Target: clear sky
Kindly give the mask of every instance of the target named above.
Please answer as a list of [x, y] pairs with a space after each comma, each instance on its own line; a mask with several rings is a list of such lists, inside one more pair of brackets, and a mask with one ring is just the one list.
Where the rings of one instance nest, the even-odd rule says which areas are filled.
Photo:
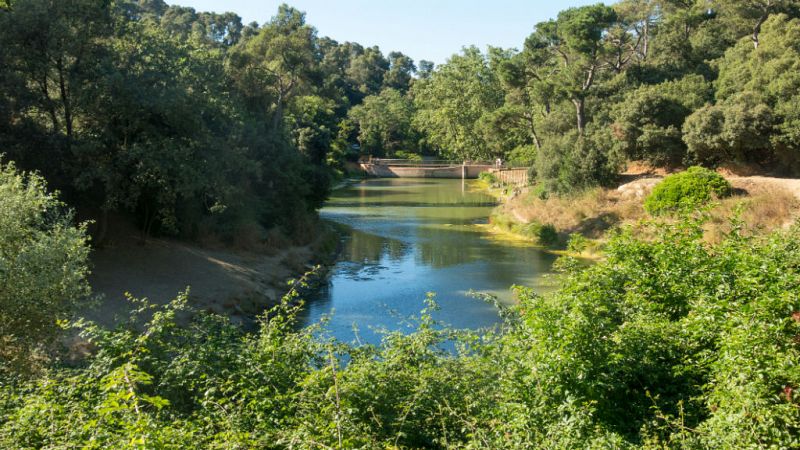
[[246, 24], [255, 20], [261, 25], [276, 13], [278, 5], [285, 2], [307, 13], [307, 22], [317, 28], [320, 36], [328, 36], [340, 42], [351, 41], [367, 46], [378, 45], [385, 54], [395, 50], [403, 52], [417, 61], [424, 59], [440, 64], [464, 46], [475, 45], [483, 49], [488, 45], [506, 48], [520, 48], [536, 23], [555, 17], [559, 11], [570, 7], [597, 3], [601, 0], [344, 0], [166, 0], [170, 3], [193, 7], [199, 11], [234, 12], [241, 16]]

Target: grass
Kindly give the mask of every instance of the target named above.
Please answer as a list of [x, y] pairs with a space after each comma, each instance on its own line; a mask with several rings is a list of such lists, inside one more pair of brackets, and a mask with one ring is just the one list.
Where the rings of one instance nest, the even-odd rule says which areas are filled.
[[[491, 223], [502, 231], [512, 233], [536, 243], [553, 248], [564, 248], [572, 235], [577, 235], [586, 239], [580, 252], [567, 249], [568, 253], [591, 257], [600, 253], [609, 230], [625, 225], [635, 226], [643, 220], [653, 218], [643, 208], [643, 200], [655, 184], [655, 180], [645, 180], [635, 189], [605, 189], [597, 188], [567, 196], [542, 198], [531, 188], [521, 194], [509, 199], [494, 212]], [[731, 229], [731, 218], [738, 214], [744, 224], [744, 231], [751, 234], [764, 233], [786, 227], [796, 219], [800, 210], [800, 202], [792, 192], [778, 185], [734, 180], [734, 196], [712, 202], [708, 210], [709, 219], [705, 225], [705, 240], [711, 243], [718, 243]], [[558, 238], [545, 243], [539, 234], [544, 227], [551, 227]], [[675, 220], [669, 217], [658, 220]]]

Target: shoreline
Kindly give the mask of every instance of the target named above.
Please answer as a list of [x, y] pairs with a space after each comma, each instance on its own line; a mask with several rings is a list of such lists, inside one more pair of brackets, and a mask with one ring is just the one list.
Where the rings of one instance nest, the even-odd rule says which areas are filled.
[[[168, 303], [189, 287], [189, 305], [194, 311], [218, 314], [247, 329], [255, 327], [258, 316], [280, 304], [285, 295], [298, 288], [299, 281], [314, 286], [326, 277], [341, 248], [339, 233], [328, 224], [320, 220], [316, 239], [305, 245], [291, 245], [268, 252], [259, 252], [222, 248], [205, 248], [195, 244], [169, 239], [151, 239], [146, 246], [138, 245], [134, 241], [121, 239], [108, 248], [93, 250], [91, 257], [93, 269], [90, 278], [95, 306], [84, 311], [81, 315], [103, 326], [114, 327], [129, 317], [134, 305], [125, 298], [128, 294], [138, 299], [146, 298], [150, 303], [160, 305]], [[308, 289], [299, 288], [303, 295]]]

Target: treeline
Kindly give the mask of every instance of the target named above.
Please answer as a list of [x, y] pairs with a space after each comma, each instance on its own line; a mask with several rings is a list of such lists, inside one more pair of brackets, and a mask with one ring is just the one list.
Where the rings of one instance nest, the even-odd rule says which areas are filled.
[[520, 50], [466, 48], [432, 72], [425, 70], [406, 97], [390, 91], [366, 100], [361, 110], [350, 116], [360, 125], [362, 144], [379, 151], [407, 148], [418, 141], [417, 151], [435, 150], [458, 159], [492, 159], [500, 157], [520, 165], [531, 165], [544, 191], [563, 192], [612, 181], [626, 160], [643, 160], [658, 166], [701, 165], [745, 165], [757, 170], [796, 174], [800, 169], [800, 78], [797, 74], [800, 66], [800, 2], [789, 0], [624, 0], [607, 7], [601, 4], [563, 10], [557, 18], [537, 25]]
[[267, 24], [244, 24], [238, 15], [201, 12], [156, 0], [14, 0], [0, 4], [0, 151], [21, 169], [38, 171], [84, 215], [97, 219], [96, 241], [104, 240], [109, 214], [126, 213], [147, 233], [176, 233], [191, 238], [210, 232], [229, 238], [255, 223], [266, 229], [277, 226], [299, 233], [327, 195], [332, 180], [347, 158], [357, 158], [351, 129], [344, 120], [352, 107], [385, 88], [406, 92], [415, 68], [412, 60], [399, 52], [384, 56], [379, 49], [319, 37], [301, 12], [284, 4]]
[[96, 241], [103, 241], [109, 213], [130, 212], [145, 232], [169, 232], [191, 237], [211, 233], [232, 237], [246, 224], [301, 230], [326, 196], [333, 177], [344, 172], [345, 162], [366, 155], [408, 158], [425, 154], [460, 159], [501, 159], [530, 167], [543, 192], [559, 193], [612, 182], [626, 160], [644, 160], [659, 166], [694, 165], [744, 165], [758, 170], [794, 174], [800, 170], [799, 50], [800, 2], [787, 0], [624, 0], [611, 6], [595, 5], [565, 10], [555, 19], [537, 25], [519, 50], [466, 48], [438, 68], [395, 51], [384, 56], [380, 49], [318, 36], [301, 12], [284, 4], [268, 24], [243, 24], [239, 15], [201, 12], [155, 0], [14, 0], [0, 5], [0, 151], [22, 169], [39, 171], [73, 205], [97, 220]]

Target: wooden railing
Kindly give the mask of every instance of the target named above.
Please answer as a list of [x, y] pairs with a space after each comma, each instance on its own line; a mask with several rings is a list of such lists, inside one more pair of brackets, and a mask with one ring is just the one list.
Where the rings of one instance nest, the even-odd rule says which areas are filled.
[[495, 169], [491, 169], [490, 171], [500, 183], [509, 185], [522, 186], [527, 186], [529, 183], [529, 168], [497, 168]]

